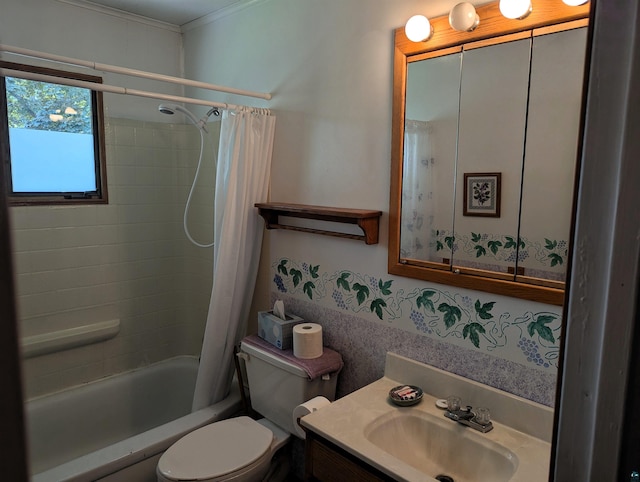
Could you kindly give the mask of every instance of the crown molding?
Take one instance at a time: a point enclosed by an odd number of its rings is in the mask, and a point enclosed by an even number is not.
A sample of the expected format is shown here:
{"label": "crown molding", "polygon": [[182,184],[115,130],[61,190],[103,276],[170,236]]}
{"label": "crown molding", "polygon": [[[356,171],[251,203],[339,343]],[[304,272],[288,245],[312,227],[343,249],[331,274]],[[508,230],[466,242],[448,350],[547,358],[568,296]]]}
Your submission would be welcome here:
{"label": "crown molding", "polygon": [[153,19],[114,8],[96,4],[87,0],[56,0],[59,2],[94,11],[99,13],[104,14],[150,26],[167,30],[178,33],[182,32],[181,26]]}
{"label": "crown molding", "polygon": [[180,26],[182,32],[198,28],[238,12],[254,6],[268,0],[238,0],[233,4],[228,6]]}

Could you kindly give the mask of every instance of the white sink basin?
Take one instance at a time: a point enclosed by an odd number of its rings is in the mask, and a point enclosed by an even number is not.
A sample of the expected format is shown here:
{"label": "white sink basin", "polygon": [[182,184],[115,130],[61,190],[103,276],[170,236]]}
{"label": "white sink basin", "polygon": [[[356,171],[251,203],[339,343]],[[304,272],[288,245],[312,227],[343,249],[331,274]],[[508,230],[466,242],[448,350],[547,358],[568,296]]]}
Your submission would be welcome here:
{"label": "white sink basin", "polygon": [[[549,408],[388,352],[384,377],[302,418],[301,424],[394,480],[406,482],[435,482],[438,475],[445,475],[457,482],[544,482],[549,480],[550,445],[553,423],[553,411]],[[436,400],[454,394],[470,405],[490,407],[494,429],[484,434],[446,418],[443,410],[436,407]],[[402,384],[412,384],[423,388],[425,394],[419,404],[408,407],[395,406],[389,399],[389,390]]]}
{"label": "white sink basin", "polygon": [[488,439],[483,435],[443,417],[440,419],[428,413],[400,411],[396,411],[387,414],[371,422],[364,430],[366,439],[384,451],[429,476],[447,475],[457,482],[488,481],[497,482],[510,481],[519,464],[517,456],[506,448]]}

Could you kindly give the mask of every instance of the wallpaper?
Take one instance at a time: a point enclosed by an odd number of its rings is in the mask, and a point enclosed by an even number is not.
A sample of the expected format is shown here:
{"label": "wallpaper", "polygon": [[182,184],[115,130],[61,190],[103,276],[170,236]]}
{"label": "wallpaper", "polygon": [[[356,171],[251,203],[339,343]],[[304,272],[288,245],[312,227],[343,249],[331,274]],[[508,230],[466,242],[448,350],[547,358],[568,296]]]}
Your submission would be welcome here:
{"label": "wallpaper", "polygon": [[[332,329],[325,335],[336,344],[353,349],[357,344],[362,357],[384,358],[388,345],[411,351],[413,358],[548,405],[552,405],[558,361],[561,324],[561,307],[552,306],[440,285],[412,286],[414,280],[378,277],[345,269],[326,269],[320,264],[281,257],[272,264],[273,284],[272,299],[284,299],[287,311]],[[348,382],[354,390],[382,375],[361,373],[350,377],[362,378],[362,385],[355,379]],[[346,337],[345,333],[351,332],[352,325],[359,325],[358,335]],[[381,367],[378,359],[368,370],[380,372]],[[367,347],[379,346],[379,353],[367,353]],[[335,320],[342,320],[340,327]]]}

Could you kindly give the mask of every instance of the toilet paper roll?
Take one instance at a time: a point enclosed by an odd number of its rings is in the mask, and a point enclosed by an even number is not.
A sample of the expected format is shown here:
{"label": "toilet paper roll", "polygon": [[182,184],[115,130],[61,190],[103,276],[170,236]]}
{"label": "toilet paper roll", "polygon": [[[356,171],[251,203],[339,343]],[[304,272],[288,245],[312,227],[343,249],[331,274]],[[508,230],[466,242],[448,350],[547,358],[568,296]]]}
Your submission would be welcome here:
{"label": "toilet paper roll", "polygon": [[306,402],[295,407],[293,413],[293,424],[295,433],[300,439],[305,439],[305,432],[299,423],[299,419],[326,406],[330,405],[331,403],[328,399],[322,396],[318,396],[311,399]]}
{"label": "toilet paper roll", "polygon": [[315,323],[301,323],[293,327],[293,353],[295,357],[303,359],[310,359],[317,358],[323,355],[322,326]]}

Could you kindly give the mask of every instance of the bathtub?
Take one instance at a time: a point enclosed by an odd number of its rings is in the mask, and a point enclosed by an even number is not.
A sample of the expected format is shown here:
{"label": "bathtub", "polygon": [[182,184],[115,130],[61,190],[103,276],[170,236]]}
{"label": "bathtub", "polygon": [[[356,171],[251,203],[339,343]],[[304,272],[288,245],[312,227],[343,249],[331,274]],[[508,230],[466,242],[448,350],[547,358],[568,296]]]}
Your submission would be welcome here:
{"label": "bathtub", "polygon": [[198,365],[195,357],[177,357],[144,368],[121,374],[26,402],[27,430],[32,478],[34,482],[90,481],[100,480],[106,482],[155,482],[155,468],[160,455],[173,443],[185,434],[201,426],[236,414],[241,408],[240,396],[235,379],[230,394],[225,400],[191,414],[191,405]]}

